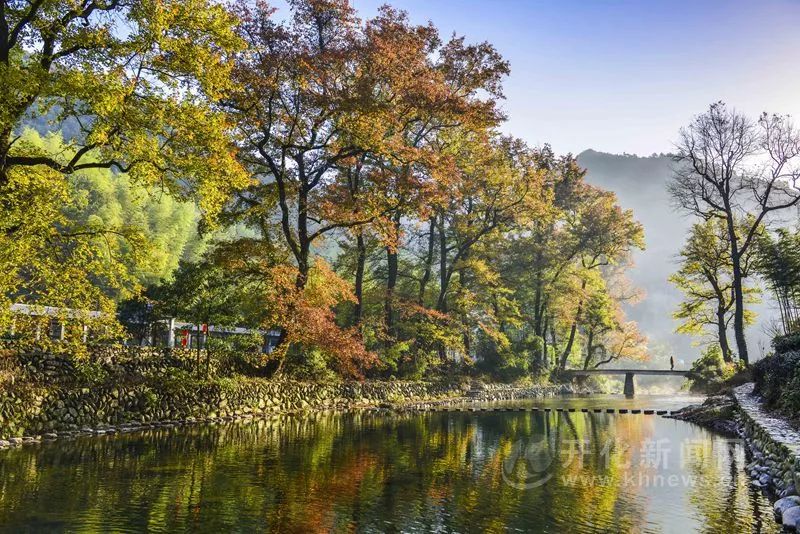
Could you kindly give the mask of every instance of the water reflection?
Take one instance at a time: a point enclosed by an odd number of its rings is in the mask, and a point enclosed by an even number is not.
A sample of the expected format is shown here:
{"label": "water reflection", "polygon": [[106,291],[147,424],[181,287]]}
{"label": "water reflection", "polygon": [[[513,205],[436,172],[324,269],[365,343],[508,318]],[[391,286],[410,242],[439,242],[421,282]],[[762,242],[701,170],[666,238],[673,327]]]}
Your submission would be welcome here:
{"label": "water reflection", "polygon": [[[750,531],[777,532],[767,501],[748,488],[743,447],[692,425],[652,416],[557,412],[547,413],[490,412],[388,415],[362,413],[279,418],[245,423],[151,431],[142,434],[79,439],[7,451],[0,455],[0,530],[17,532],[27,530],[207,531],[252,530],[280,532],[364,531],[369,532],[429,531],[628,532]],[[670,485],[668,477],[677,476],[677,486]]]}

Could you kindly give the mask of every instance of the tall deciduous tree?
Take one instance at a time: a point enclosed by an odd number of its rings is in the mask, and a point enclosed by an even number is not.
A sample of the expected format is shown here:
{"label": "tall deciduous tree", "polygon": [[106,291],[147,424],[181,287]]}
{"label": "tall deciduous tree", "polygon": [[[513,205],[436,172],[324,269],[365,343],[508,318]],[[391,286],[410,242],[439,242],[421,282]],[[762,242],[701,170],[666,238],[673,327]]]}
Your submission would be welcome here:
{"label": "tall deciduous tree", "polygon": [[582,326],[586,336],[583,369],[596,368],[620,359],[637,360],[642,360],[647,358],[646,338],[640,333],[635,322],[627,321],[621,305],[624,300],[612,294],[607,284],[614,279],[598,276],[597,285],[593,290],[587,302]]}
{"label": "tall deciduous tree", "polygon": [[[747,366],[749,358],[745,334],[745,271],[743,263],[760,229],[770,215],[798,204],[800,197],[798,182],[800,178],[800,135],[786,116],[763,114],[755,121],[719,102],[710,106],[708,111],[694,118],[690,125],[681,130],[676,159],[678,165],[671,188],[671,193],[679,207],[704,219],[716,218],[725,222],[730,250],[731,276],[734,304],[733,326],[738,356]],[[746,228],[738,228],[738,221],[748,221]]]}
{"label": "tall deciduous tree", "polygon": [[[680,253],[680,269],[669,278],[685,295],[685,299],[676,311],[674,317],[684,322],[678,327],[678,332],[694,335],[705,333],[710,326],[713,333],[712,337],[719,345],[723,359],[727,362],[733,362],[733,352],[729,345],[727,332],[733,317],[733,308],[735,300],[732,279],[732,266],[729,240],[725,222],[719,219],[711,219],[693,225],[685,245]],[[757,302],[757,288],[744,286],[743,293],[747,303]],[[747,253],[743,258],[742,271],[746,277],[752,266],[752,254]],[[745,325],[753,322],[752,314],[745,309]],[[740,224],[739,231],[749,228],[749,224]]]}
{"label": "tall deciduous tree", "polygon": [[474,247],[493,232],[513,230],[518,222],[535,219],[544,211],[542,194],[543,177],[536,166],[529,150],[521,141],[509,138],[479,139],[462,138],[451,142],[449,149],[455,153],[456,176],[448,185],[448,196],[434,208],[434,219],[439,240],[439,292],[435,306],[441,312],[447,312],[447,298],[451,280],[456,272],[460,271],[461,284],[465,286],[463,267]]}
{"label": "tall deciduous tree", "polygon": [[[442,45],[433,26],[412,26],[404,13],[384,7],[374,19],[361,24],[347,0],[298,0],[291,3],[293,18],[285,25],[272,20],[272,11],[263,5],[241,9],[241,36],[250,45],[247,52],[239,56],[235,77],[241,89],[228,102],[243,138],[242,160],[259,182],[238,195],[236,211],[267,213],[276,205],[281,235],[297,272],[296,289],[303,291],[313,262],[313,246],[325,237],[347,228],[363,239],[365,225],[372,224],[386,244],[387,256],[386,328],[390,331],[393,318],[393,293],[398,271],[398,248],[403,217],[416,214],[425,203],[426,193],[437,190],[441,155],[431,142],[441,130],[466,125],[481,127],[496,124],[499,116],[493,101],[499,91],[499,79],[508,69],[490,45],[468,46],[459,38]],[[364,265],[363,245],[357,263],[357,274]],[[362,284],[356,284],[359,295]]]}
{"label": "tall deciduous tree", "polygon": [[293,19],[285,26],[272,18],[273,10],[262,3],[239,10],[243,21],[240,31],[250,48],[239,57],[234,75],[241,88],[229,102],[243,139],[242,159],[258,182],[240,195],[240,202],[256,209],[273,204],[279,208],[280,227],[287,247],[297,267],[296,287],[301,290],[305,286],[311,266],[311,246],[317,239],[336,228],[367,223],[369,219],[349,219],[350,213],[326,202],[327,187],[334,181],[338,163],[364,152],[356,131],[351,131],[350,125],[369,120],[365,116],[371,107],[367,88],[358,85],[360,43],[359,24],[354,12],[346,1],[293,1]]}
{"label": "tall deciduous tree", "polygon": [[583,319],[584,304],[588,281],[591,272],[605,266],[613,265],[627,258],[632,249],[644,247],[643,227],[633,218],[633,211],[621,209],[616,203],[616,198],[613,193],[602,191],[586,184],[581,194],[582,198],[567,221],[570,229],[571,245],[577,252],[578,268],[575,272],[580,280],[580,288],[575,297],[574,316],[559,364],[560,369],[564,370],[571,353],[578,327]]}

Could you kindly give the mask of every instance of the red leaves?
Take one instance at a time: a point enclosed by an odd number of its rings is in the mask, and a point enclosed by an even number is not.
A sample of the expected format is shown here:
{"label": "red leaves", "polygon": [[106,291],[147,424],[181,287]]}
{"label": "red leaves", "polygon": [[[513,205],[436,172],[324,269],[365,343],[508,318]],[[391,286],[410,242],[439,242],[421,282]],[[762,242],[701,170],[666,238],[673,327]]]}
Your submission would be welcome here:
{"label": "red leaves", "polygon": [[325,262],[318,259],[308,274],[308,279],[304,287],[298,288],[296,283],[300,273],[296,268],[286,265],[275,266],[271,272],[271,298],[268,303],[269,313],[268,327],[278,327],[286,332],[285,351],[292,345],[299,345],[303,351],[319,350],[332,368],[345,377],[363,378],[362,371],[374,365],[377,361],[376,356],[365,348],[358,330],[354,328],[344,329],[336,325],[333,307],[341,302],[354,300],[349,284],[336,275]]}

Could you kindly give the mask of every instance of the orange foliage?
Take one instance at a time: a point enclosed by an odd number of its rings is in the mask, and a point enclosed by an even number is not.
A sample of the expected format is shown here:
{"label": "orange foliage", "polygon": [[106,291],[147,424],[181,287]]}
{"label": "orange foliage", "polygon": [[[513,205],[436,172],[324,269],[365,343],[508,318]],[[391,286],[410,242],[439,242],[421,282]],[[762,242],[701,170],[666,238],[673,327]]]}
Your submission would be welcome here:
{"label": "orange foliage", "polygon": [[268,303],[267,327],[277,327],[285,332],[284,352],[290,345],[300,345],[305,350],[319,350],[326,358],[330,366],[344,377],[363,378],[362,371],[377,363],[377,357],[365,348],[358,330],[354,328],[343,329],[336,324],[333,307],[342,302],[354,302],[350,285],[336,274],[327,263],[317,259],[311,270],[308,281],[301,289],[295,283],[298,272],[295,267],[283,264],[273,267],[270,272],[271,284],[271,297]]}

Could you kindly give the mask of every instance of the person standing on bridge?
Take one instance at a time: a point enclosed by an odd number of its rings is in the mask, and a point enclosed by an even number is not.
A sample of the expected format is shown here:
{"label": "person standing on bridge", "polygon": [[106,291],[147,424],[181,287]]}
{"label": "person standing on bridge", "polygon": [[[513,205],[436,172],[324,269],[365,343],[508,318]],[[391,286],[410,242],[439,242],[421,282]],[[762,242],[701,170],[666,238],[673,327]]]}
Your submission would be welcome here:
{"label": "person standing on bridge", "polygon": [[674,357],[672,356],[670,356],[670,370],[674,370]]}

